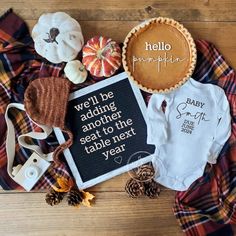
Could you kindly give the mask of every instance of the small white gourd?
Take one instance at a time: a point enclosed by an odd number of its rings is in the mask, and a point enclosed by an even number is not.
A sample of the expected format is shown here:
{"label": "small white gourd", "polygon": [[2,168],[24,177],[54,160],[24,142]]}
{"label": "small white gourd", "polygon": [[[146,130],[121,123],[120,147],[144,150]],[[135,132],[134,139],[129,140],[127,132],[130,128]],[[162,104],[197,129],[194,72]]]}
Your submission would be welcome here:
{"label": "small white gourd", "polygon": [[77,84],[82,83],[86,80],[87,76],[87,71],[82,63],[78,60],[74,60],[67,63],[64,69],[65,74],[66,76],[72,83]]}

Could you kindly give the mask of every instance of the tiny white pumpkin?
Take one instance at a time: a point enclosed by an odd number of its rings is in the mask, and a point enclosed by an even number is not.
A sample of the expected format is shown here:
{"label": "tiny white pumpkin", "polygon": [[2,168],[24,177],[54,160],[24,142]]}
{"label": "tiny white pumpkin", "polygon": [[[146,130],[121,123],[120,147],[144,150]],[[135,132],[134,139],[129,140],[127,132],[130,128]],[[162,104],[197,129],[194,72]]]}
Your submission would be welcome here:
{"label": "tiny white pumpkin", "polygon": [[80,25],[77,21],[64,12],[57,12],[55,13],[48,13],[41,15],[39,19],[37,24],[33,28],[32,33],[32,37],[34,41],[35,47],[36,52],[40,55],[45,58],[52,63],[56,63],[67,62],[75,59],[79,52],[82,48],[84,43],[84,39],[82,33]]}
{"label": "tiny white pumpkin", "polygon": [[77,84],[82,83],[86,80],[87,76],[87,71],[82,63],[78,60],[74,60],[67,63],[64,69],[65,74],[66,76],[72,83]]}

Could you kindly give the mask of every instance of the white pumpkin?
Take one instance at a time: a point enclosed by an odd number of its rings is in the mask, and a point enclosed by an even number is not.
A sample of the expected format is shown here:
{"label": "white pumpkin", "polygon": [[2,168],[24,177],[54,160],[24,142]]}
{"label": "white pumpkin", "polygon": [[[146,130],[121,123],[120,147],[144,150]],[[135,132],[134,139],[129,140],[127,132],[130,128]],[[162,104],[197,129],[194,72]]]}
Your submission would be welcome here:
{"label": "white pumpkin", "polygon": [[39,19],[37,24],[33,28],[32,33],[32,37],[34,41],[35,47],[36,52],[40,55],[45,58],[52,63],[56,63],[67,62],[75,59],[79,52],[82,48],[84,43],[84,39],[82,33],[80,25],[77,21],[64,12],[57,12],[55,13],[48,13],[41,15]]}
{"label": "white pumpkin", "polygon": [[72,83],[77,84],[82,83],[86,80],[87,76],[87,71],[82,63],[78,60],[74,60],[67,63],[64,69],[65,74],[66,76]]}

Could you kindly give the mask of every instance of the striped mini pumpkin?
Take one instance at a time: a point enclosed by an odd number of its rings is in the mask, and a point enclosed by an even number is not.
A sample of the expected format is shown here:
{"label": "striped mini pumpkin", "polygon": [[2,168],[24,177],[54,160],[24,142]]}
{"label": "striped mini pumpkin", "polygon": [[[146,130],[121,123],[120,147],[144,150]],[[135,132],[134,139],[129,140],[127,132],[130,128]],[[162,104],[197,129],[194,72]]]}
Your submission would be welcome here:
{"label": "striped mini pumpkin", "polygon": [[91,75],[98,77],[108,77],[114,74],[119,68],[121,64],[121,50],[118,44],[114,41],[112,39],[100,36],[95,36],[89,40],[83,48],[83,57],[82,61],[87,70],[91,73]]}

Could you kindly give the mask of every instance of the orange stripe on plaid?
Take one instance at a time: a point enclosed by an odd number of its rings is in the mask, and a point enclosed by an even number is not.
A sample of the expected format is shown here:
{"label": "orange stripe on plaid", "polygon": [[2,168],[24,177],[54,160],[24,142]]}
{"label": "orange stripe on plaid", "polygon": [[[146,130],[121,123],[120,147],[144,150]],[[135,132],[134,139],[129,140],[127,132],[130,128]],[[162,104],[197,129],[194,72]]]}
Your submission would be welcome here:
{"label": "orange stripe on plaid", "polygon": [[0,60],[0,84],[1,82],[0,89],[0,113],[5,113],[5,110],[7,105],[6,100],[7,102],[10,98],[9,99],[7,92],[6,94],[6,90],[10,91],[10,80],[7,74],[4,69],[2,62]]}

